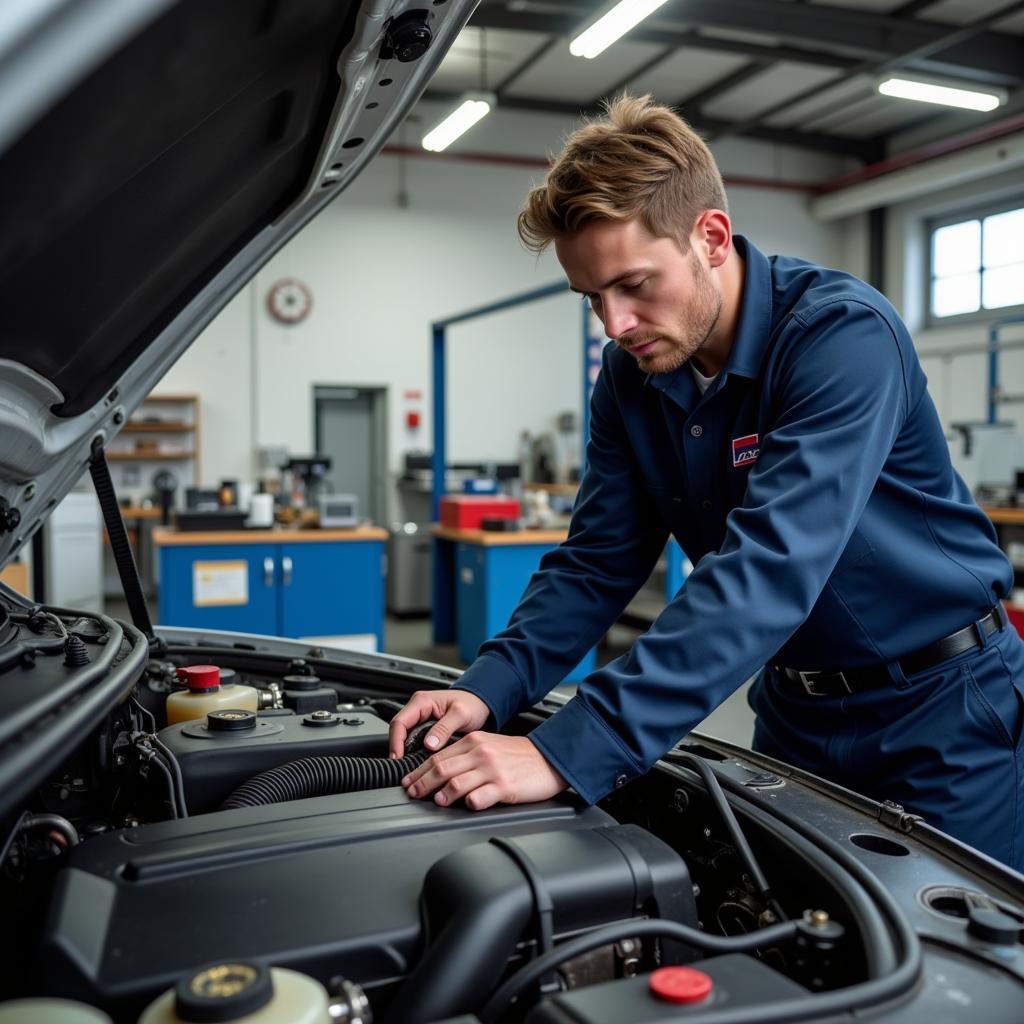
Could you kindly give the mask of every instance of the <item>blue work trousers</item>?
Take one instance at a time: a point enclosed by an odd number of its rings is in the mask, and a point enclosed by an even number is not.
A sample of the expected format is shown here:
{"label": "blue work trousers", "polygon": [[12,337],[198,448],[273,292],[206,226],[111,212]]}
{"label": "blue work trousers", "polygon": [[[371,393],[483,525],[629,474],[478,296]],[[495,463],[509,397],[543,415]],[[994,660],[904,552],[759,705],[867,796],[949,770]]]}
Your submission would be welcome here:
{"label": "blue work trousers", "polygon": [[986,644],[908,678],[897,665],[890,666],[894,685],[837,697],[814,697],[798,692],[773,669],[767,667],[750,691],[749,703],[757,714],[753,748],[875,799],[895,801],[930,824],[1022,872],[1024,866],[1024,643],[1010,625],[988,637]]}

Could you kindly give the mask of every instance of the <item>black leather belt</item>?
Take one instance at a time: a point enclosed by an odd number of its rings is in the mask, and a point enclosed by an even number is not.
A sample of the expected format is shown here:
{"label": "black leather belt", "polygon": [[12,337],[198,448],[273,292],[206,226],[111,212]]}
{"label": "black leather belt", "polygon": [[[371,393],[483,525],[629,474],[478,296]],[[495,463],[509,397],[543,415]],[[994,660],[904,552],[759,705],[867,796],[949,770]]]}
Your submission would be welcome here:
{"label": "black leather belt", "polygon": [[[892,685],[892,678],[886,664],[840,670],[800,670],[774,665],[782,679],[809,696],[839,696],[869,689]],[[1001,604],[997,604],[980,620],[899,659],[899,664],[905,676],[910,676],[936,666],[966,651],[983,646],[987,637],[1001,629],[1007,624],[1006,614]]]}

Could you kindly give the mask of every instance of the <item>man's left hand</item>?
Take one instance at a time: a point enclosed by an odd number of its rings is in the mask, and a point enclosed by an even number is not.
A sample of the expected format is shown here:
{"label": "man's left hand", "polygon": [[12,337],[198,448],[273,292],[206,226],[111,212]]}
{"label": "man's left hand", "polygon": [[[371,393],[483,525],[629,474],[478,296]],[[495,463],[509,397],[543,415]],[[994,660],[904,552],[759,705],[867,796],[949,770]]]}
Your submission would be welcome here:
{"label": "man's left hand", "polygon": [[546,800],[568,788],[568,783],[550,764],[527,737],[512,737],[478,731],[468,734],[457,742],[433,755],[401,781],[410,797],[423,798],[435,792],[434,802],[447,807],[462,798],[470,810],[482,810],[499,803],[514,804]]}

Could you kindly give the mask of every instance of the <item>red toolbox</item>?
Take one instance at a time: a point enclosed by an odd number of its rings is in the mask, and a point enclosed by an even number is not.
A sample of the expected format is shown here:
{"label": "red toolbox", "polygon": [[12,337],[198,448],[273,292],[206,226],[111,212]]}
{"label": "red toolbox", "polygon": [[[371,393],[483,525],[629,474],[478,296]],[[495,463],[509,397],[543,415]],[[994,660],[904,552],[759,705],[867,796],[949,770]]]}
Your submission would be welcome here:
{"label": "red toolbox", "polygon": [[492,495],[447,495],[440,499],[440,520],[442,526],[459,529],[480,529],[483,518],[497,518],[518,519],[520,515],[520,502],[516,499]]}
{"label": "red toolbox", "polygon": [[1024,637],[1024,605],[1008,602],[1004,602],[1004,607],[1007,613],[1008,620],[1021,636]]}

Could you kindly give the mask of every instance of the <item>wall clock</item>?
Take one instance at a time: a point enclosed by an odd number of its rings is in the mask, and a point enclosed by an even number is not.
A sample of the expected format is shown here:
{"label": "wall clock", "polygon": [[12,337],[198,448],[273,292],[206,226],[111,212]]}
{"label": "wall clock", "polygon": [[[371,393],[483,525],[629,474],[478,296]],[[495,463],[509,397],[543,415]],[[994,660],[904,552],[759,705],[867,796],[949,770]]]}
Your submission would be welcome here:
{"label": "wall clock", "polygon": [[301,322],[309,313],[313,304],[312,291],[302,282],[292,277],[276,281],[270,288],[267,298],[267,308],[271,315],[281,323],[292,325]]}

